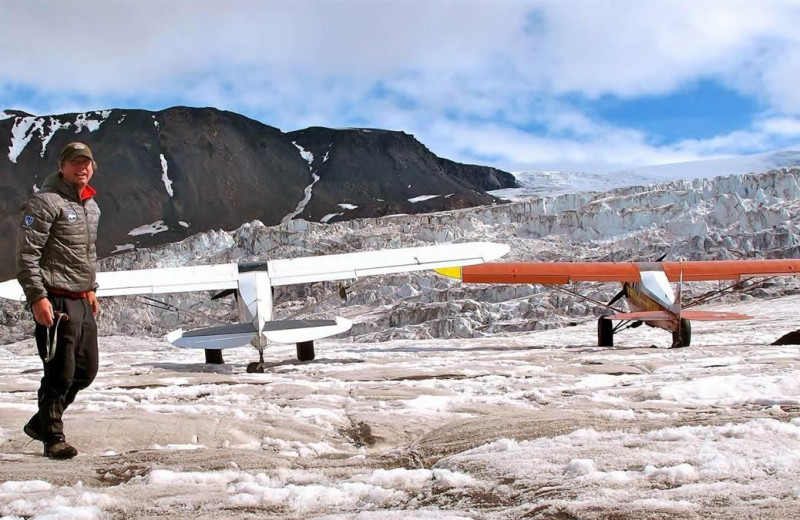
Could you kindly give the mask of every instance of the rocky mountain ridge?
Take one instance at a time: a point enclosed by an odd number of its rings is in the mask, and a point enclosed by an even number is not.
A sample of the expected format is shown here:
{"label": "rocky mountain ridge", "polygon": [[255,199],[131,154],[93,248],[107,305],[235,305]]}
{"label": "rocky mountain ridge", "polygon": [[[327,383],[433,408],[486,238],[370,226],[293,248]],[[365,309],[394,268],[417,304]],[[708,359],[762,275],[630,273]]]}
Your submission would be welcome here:
{"label": "rocky mountain ridge", "polygon": [[68,141],[85,140],[92,148],[99,167],[92,181],[103,214],[97,246],[100,257],[136,248],[172,243],[211,229],[233,230],[246,221],[258,220],[269,226],[297,218],[321,223],[398,213],[419,213],[499,203],[486,190],[516,186],[513,175],[494,168],[460,164],[437,157],[411,135],[401,132],[372,129],[329,129],[315,128],[287,133],[235,113],[206,108],[176,107],[157,112],[123,109],[39,117],[16,111],[0,111],[0,141],[8,143],[7,153],[0,155],[0,230],[6,247],[0,248],[0,280],[15,275],[13,252],[20,220],[20,206],[56,169],[60,150]]}

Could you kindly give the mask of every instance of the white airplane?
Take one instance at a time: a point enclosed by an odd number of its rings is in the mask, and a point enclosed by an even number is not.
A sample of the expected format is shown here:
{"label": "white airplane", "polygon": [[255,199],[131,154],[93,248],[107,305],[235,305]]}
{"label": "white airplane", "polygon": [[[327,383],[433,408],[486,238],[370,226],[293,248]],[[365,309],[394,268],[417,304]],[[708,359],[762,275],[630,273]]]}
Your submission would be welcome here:
{"label": "white airplane", "polygon": [[[199,291],[236,291],[240,323],[189,331],[177,330],[167,335],[166,339],[175,346],[206,349],[207,362],[223,362],[219,349],[251,345],[259,350],[259,362],[248,365],[248,371],[263,371],[263,350],[268,342],[297,344],[297,358],[302,361],[309,361],[315,358],[313,341],[345,332],[351,328],[352,322],[340,316],[332,320],[273,320],[272,287],[286,285],[352,279],[366,276],[426,270],[483,263],[499,258],[509,251],[509,245],[486,242],[460,243],[253,262],[120,271],[97,273],[98,297],[133,295],[147,295]],[[0,283],[0,297],[25,303],[24,293],[16,279]]]}

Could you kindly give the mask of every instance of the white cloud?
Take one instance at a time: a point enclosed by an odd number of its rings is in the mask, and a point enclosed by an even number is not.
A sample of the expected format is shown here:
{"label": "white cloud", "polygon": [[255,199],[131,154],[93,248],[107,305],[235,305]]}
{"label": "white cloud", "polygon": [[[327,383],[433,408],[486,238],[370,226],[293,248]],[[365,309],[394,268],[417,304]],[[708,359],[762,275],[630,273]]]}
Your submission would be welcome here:
{"label": "white cloud", "polygon": [[725,76],[741,68],[761,48],[765,39],[771,37],[780,40],[784,37],[774,32],[777,27],[789,27],[796,23],[799,14],[796,6],[775,3],[651,2],[607,2],[581,3],[578,9],[571,3],[545,3],[534,29],[536,49],[524,49],[534,51],[538,59],[530,61],[529,74],[542,78],[555,92],[576,92],[591,96],[610,94],[626,97],[666,93],[691,80],[704,77]]}
{"label": "white cloud", "polygon": [[774,118],[766,118],[757,122],[756,127],[762,131],[770,134],[794,137],[796,136],[800,136],[800,118],[782,117],[776,117]]}
{"label": "white cloud", "polygon": [[[794,116],[800,114],[800,35],[800,3],[692,2],[229,2],[223,10],[215,3],[157,2],[41,2],[0,3],[0,45],[25,51],[6,53],[0,76],[0,92],[7,96],[18,87],[36,92],[18,108],[40,114],[130,106],[157,109],[180,103],[235,111],[288,131],[313,125],[382,127],[410,132],[438,154],[455,159],[496,157],[500,166],[543,160],[555,164],[642,164],[768,147],[796,133]],[[770,116],[712,138],[662,145],[652,136],[601,120],[586,109],[586,101],[603,95],[631,99],[669,94],[699,81],[713,81],[756,98]],[[78,12],[80,23],[63,23]]]}

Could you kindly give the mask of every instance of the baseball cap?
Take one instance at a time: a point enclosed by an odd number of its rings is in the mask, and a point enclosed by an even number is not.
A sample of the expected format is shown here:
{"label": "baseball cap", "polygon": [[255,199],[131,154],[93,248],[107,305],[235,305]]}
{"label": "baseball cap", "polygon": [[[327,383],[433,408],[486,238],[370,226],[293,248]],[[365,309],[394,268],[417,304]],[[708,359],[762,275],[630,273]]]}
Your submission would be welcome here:
{"label": "baseball cap", "polygon": [[86,144],[79,142],[71,142],[62,149],[59,164],[61,167],[67,161],[74,159],[76,157],[83,156],[88,158],[94,162],[94,159],[90,148]]}

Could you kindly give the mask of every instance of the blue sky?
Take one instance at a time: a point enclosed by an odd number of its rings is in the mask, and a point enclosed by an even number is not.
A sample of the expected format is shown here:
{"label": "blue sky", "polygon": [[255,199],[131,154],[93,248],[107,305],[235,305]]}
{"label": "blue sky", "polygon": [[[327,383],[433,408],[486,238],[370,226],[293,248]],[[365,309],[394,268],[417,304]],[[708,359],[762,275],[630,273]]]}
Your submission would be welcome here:
{"label": "blue sky", "polygon": [[164,109],[174,105],[209,106],[234,111],[287,131],[313,126],[386,128],[412,133],[437,155],[459,161],[492,165],[511,171],[538,169],[596,171],[800,148],[800,2],[627,2],[423,1],[171,2],[26,2],[13,0],[0,3],[0,43],[6,51],[0,73],[0,109],[19,109],[39,116],[114,108]]}

